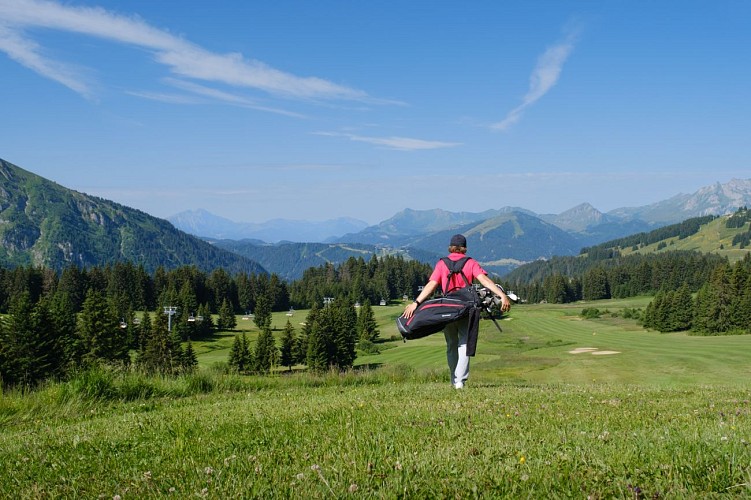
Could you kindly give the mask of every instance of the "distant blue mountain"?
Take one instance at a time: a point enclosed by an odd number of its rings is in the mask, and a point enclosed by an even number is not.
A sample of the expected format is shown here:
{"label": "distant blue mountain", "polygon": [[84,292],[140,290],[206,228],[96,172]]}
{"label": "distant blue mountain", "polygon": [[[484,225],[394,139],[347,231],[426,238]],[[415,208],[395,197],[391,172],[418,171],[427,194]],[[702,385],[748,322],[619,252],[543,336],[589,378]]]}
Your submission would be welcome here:
{"label": "distant blue mountain", "polygon": [[167,218],[176,228],[199,237],[218,239],[247,240],[255,240],[259,243],[265,242],[274,243],[283,241],[302,242],[325,242],[336,238],[344,234],[361,231],[368,226],[366,222],[352,218],[343,217],[324,221],[318,221],[275,219],[260,223],[250,223],[236,222],[213,214],[203,209],[199,209],[182,212]]}

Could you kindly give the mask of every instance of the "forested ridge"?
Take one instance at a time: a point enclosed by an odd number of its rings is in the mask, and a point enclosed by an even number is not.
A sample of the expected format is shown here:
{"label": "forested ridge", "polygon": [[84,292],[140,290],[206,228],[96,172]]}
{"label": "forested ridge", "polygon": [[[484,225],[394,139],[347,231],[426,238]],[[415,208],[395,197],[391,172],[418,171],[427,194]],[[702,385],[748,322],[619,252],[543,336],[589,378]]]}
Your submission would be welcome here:
{"label": "forested ridge", "polygon": [[161,266],[169,269],[187,265],[195,265],[206,271],[220,267],[232,272],[264,272],[263,268],[255,262],[217,247],[176,229],[168,222],[145,213],[101,198],[70,190],[0,159],[0,177],[2,181],[0,194],[0,264],[7,266],[31,265],[60,270],[72,264],[84,268],[120,262],[139,262],[151,273]]}
{"label": "forested ridge", "polygon": [[702,226],[715,219],[717,216],[709,215],[710,216],[699,217],[688,219],[679,223],[666,226],[647,232],[643,232],[633,235],[608,241],[591,247],[586,247],[581,250],[582,255],[592,253],[597,254],[610,249],[619,249],[645,246],[674,237],[681,239],[686,238],[697,233]]}

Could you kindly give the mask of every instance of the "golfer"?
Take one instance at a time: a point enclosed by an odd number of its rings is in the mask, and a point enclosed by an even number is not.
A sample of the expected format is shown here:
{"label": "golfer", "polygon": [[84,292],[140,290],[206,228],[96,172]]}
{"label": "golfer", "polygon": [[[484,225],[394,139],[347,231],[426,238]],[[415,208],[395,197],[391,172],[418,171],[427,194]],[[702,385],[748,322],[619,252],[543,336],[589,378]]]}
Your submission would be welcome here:
{"label": "golfer", "polygon": [[[457,389],[462,389],[469,376],[469,356],[467,356],[467,347],[469,318],[465,317],[447,325],[444,330],[447,348],[447,361],[450,372],[451,384]],[[435,266],[428,282],[415,300],[411,304],[407,305],[402,316],[408,319],[412,316],[416,308],[433,294],[439,286],[445,292],[452,289],[466,286],[460,273],[453,275],[449,283],[449,277],[450,271],[443,261],[439,260]],[[510,310],[511,302],[508,296],[488,277],[486,272],[475,259],[469,258],[462,270],[471,284],[475,279],[501,299],[501,311],[505,312]],[[467,245],[466,238],[459,233],[451,237],[448,258],[452,261],[456,261],[464,257],[467,251]]]}

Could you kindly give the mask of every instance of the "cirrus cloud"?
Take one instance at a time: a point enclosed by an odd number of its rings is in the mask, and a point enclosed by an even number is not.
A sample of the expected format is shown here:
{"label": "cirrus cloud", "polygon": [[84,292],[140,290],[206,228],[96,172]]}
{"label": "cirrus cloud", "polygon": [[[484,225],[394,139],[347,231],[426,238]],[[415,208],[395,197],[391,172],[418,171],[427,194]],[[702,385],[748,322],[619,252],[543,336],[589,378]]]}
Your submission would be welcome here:
{"label": "cirrus cloud", "polygon": [[525,110],[537,101],[556,85],[560,76],[563,66],[573,50],[578,34],[578,30],[572,30],[562,40],[547,49],[539,58],[530,78],[528,91],[524,96],[520,105],[510,111],[502,121],[492,124],[490,128],[498,130],[505,131],[520,120]]}
{"label": "cirrus cloud", "polygon": [[335,137],[344,137],[352,141],[367,143],[392,149],[405,151],[422,150],[428,150],[454,147],[462,145],[461,143],[453,142],[435,141],[395,136],[385,137],[363,136],[349,133],[333,132],[317,132],[316,135]]}
{"label": "cirrus cloud", "polygon": [[92,86],[83,73],[71,65],[44,56],[44,49],[33,37],[34,30],[41,28],[103,39],[108,41],[137,47],[151,52],[155,61],[167,67],[173,75],[200,81],[258,90],[282,98],[317,100],[345,100],[375,103],[389,103],[370,96],[364,91],[345,86],[317,77],[302,77],[276,69],[263,62],[248,58],[238,53],[214,53],[169,32],[155,28],[136,16],[126,16],[97,7],[77,7],[49,0],[0,0],[0,50],[19,63],[45,77],[55,81],[88,98],[92,96]]}

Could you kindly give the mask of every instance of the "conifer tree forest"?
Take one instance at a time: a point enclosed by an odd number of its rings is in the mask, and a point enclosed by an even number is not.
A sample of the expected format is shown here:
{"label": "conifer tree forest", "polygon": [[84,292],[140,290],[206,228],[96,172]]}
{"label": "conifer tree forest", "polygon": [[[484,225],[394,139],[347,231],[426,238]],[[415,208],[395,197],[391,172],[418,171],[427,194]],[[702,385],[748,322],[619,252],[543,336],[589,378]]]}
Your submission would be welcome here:
{"label": "conifer tree forest", "polygon": [[[174,374],[194,370],[197,364],[191,341],[208,337],[217,329],[230,330],[236,328],[235,315],[254,313],[254,322],[261,332],[254,346],[245,338],[237,337],[228,360],[229,366],[242,373],[267,373],[275,366],[307,365],[311,370],[344,369],[352,366],[356,355],[355,346],[361,336],[372,342],[378,335],[370,307],[371,302],[413,296],[431,270],[426,265],[396,257],[373,257],[368,261],[352,258],[339,266],[328,265],[308,270],[300,281],[288,284],[274,274],[229,274],[221,268],[207,274],[190,265],[170,270],[159,268],[150,275],[143,267],[127,262],[85,269],[72,266],[59,272],[36,267],[0,268],[0,380],[4,386],[31,386],[50,378],[61,379],[99,363],[116,364],[151,372]],[[271,312],[288,310],[292,307],[312,310],[302,332],[287,324],[280,349],[271,329]],[[366,304],[360,318],[355,306],[358,302]],[[324,308],[323,301],[327,298],[336,299]]]}

